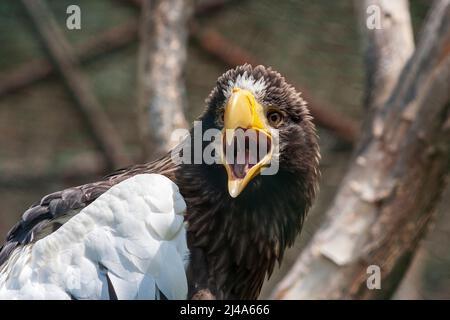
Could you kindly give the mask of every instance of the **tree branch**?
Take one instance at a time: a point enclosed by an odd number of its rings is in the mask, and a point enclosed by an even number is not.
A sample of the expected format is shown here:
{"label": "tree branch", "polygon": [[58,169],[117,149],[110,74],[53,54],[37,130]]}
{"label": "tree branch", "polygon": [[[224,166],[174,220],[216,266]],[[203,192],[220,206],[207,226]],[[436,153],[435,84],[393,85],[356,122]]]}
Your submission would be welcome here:
{"label": "tree branch", "polygon": [[[364,106],[373,113],[374,109],[382,107],[391,93],[405,64],[412,55],[414,51],[414,41],[408,0],[398,0],[394,1],[384,0],[361,0],[355,1],[358,11],[358,15],[360,23],[360,32],[363,38],[364,52],[364,59],[366,70],[366,93]],[[367,27],[368,11],[373,6],[380,9],[381,19],[381,29]]]}
{"label": "tree branch", "polygon": [[[365,94],[363,106],[366,112],[363,123],[363,127],[370,126],[373,117],[379,108],[381,108],[391,94],[406,63],[412,55],[414,51],[414,40],[408,0],[388,1],[390,0],[365,0],[361,1],[355,0],[360,26],[360,31],[363,40],[365,68],[366,72]],[[379,9],[375,13],[380,13],[380,29],[374,28],[370,28],[368,24],[369,15],[374,13],[370,10],[374,8]],[[362,141],[366,141],[372,133],[370,130],[362,131]]]}
{"label": "tree branch", "polygon": [[[450,113],[450,0],[436,0],[429,14],[416,51],[403,70],[395,88],[385,104],[376,113],[373,122],[366,130],[373,130],[373,135],[360,145],[349,169],[327,214],[327,219],[288,274],[275,290],[273,297],[280,299],[303,299],[388,298],[395,290],[410,262],[418,243],[423,237],[431,219],[436,204],[445,185],[445,177],[449,170],[450,156],[450,129],[444,125]],[[368,265],[378,265],[381,269],[381,290],[369,290],[366,285]]]}
{"label": "tree branch", "polygon": [[[74,47],[74,54],[78,59],[80,63],[88,62],[100,56],[122,48],[131,43],[137,39],[137,21],[130,21],[118,26],[112,28],[100,33],[91,39]],[[51,62],[46,59],[34,59],[24,63],[12,71],[2,75],[0,78],[0,97],[13,92],[17,91],[51,75],[55,71]]]}
{"label": "tree branch", "polygon": [[43,44],[52,60],[55,67],[60,73],[65,84],[77,103],[76,105],[83,116],[98,146],[104,153],[109,168],[120,167],[130,162],[116,130],[88,85],[88,80],[79,69],[77,58],[63,34],[50,11],[42,0],[21,0],[24,6],[31,19],[34,23],[39,34]]}
{"label": "tree branch", "polygon": [[184,67],[186,62],[187,28],[187,23],[191,8],[190,0],[143,0],[140,32],[141,44],[139,53],[138,70],[139,87],[138,92],[138,104],[140,129],[144,150],[145,158],[168,151],[173,145],[175,141],[170,140],[172,132],[178,128],[187,128],[187,122],[184,115],[185,103]]}

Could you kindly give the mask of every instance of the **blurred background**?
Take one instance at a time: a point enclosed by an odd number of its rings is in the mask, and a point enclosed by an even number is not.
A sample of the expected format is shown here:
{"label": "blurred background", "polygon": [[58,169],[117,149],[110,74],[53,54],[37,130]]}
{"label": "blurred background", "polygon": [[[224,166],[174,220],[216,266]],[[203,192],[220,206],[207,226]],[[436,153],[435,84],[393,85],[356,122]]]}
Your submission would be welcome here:
{"label": "blurred background", "polygon": [[[185,116],[190,123],[203,111],[205,99],[215,84],[215,80],[235,62],[240,59],[256,61],[276,69],[323,108],[360,124],[364,111],[363,104],[365,80],[362,49],[354,1],[259,0],[225,1],[204,0],[194,2],[184,76],[186,87]],[[93,138],[85,119],[81,116],[73,97],[57,73],[46,70],[48,58],[33,24],[19,1],[1,0],[0,8],[0,234],[2,238],[28,207],[44,195],[63,188],[92,181],[108,172],[114,166],[104,159]],[[46,0],[48,6],[76,54],[83,57],[78,67],[88,80],[88,85],[117,132],[125,147],[127,156],[124,165],[142,162],[142,146],[138,129],[137,95],[138,45],[137,25],[140,15],[138,1],[114,0]],[[438,210],[434,229],[428,234],[395,298],[450,298],[450,251],[448,247],[450,236],[450,191],[446,191]],[[300,238],[288,254],[282,266],[265,285],[262,296],[266,298],[275,283],[285,274],[320,223],[345,172],[352,150],[348,142],[329,130],[319,127],[320,144],[322,153],[320,193]],[[416,35],[431,3],[426,0],[410,0],[410,6],[413,28]],[[81,9],[81,30],[66,29],[67,6],[77,4]]]}

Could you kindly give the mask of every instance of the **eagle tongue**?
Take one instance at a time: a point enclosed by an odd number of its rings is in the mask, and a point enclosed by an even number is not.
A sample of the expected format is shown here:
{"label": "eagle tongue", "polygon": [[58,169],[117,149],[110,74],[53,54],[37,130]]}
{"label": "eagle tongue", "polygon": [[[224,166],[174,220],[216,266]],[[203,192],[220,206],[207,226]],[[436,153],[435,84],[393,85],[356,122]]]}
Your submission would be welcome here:
{"label": "eagle tongue", "polygon": [[[248,170],[251,166],[249,164],[249,157],[250,157],[249,153],[248,144],[248,140],[246,140],[246,144],[244,149],[245,159],[244,157],[244,162],[243,164],[235,163],[233,167],[233,171],[236,178],[241,179],[243,179],[245,176]],[[236,158],[236,162],[238,162]]]}
{"label": "eagle tongue", "polygon": [[233,167],[233,172],[236,177],[236,178],[243,179],[245,177],[246,171],[246,164],[234,164]]}

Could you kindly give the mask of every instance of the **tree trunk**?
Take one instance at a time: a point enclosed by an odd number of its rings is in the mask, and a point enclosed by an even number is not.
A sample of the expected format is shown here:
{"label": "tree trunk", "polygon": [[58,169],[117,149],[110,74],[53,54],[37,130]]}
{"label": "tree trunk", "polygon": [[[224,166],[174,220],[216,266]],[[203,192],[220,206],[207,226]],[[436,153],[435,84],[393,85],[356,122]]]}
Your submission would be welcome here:
{"label": "tree trunk", "polygon": [[[412,55],[414,51],[414,41],[408,0],[357,0],[356,3],[364,49],[364,59],[366,70],[366,93],[364,105],[368,110],[379,108],[384,104],[391,93],[405,64]],[[381,29],[371,28],[367,25],[373,7],[378,8],[380,15]]]}
{"label": "tree trunk", "polygon": [[[406,63],[410,58],[414,51],[414,40],[408,0],[398,0],[394,1],[386,0],[355,0],[359,21],[364,51],[364,59],[366,75],[365,88],[365,94],[363,104],[366,113],[362,127],[370,126],[374,115],[383,105],[391,94]],[[380,14],[380,29],[374,28],[370,24],[370,20],[373,14]],[[372,134],[371,130],[362,131],[361,140],[365,142]]]}
{"label": "tree trunk", "polygon": [[170,149],[177,141],[171,141],[171,134],[176,128],[187,128],[187,122],[184,115],[185,103],[184,67],[186,62],[187,26],[192,6],[190,0],[144,0],[142,7],[140,38],[141,42],[138,65],[138,118],[145,158],[154,157]]}
{"label": "tree trunk", "polygon": [[[450,166],[450,0],[440,0],[435,2],[425,24],[418,47],[400,75],[397,85],[384,105],[375,113],[371,126],[366,126],[364,130],[372,130],[372,135],[360,144],[350,167],[327,214],[327,219],[298,260],[291,271],[279,285],[272,296],[279,299],[306,299],[389,298],[399,283],[414,253],[428,226],[445,184],[445,178]],[[381,268],[381,289],[368,289],[367,282],[368,278],[367,269],[371,264]]]}

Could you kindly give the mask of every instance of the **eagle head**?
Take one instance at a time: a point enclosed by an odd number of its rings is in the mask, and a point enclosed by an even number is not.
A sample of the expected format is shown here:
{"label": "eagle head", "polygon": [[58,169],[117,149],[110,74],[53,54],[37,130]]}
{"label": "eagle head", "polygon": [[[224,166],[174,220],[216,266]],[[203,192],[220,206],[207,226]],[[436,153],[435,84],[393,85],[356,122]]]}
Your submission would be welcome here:
{"label": "eagle head", "polygon": [[[272,273],[276,261],[281,262],[285,248],[292,245],[300,230],[305,216],[314,199],[319,172],[319,151],[315,129],[305,102],[300,95],[278,72],[263,66],[253,67],[247,64],[228,71],[219,77],[215,86],[206,101],[206,107],[199,119],[202,136],[208,136],[208,130],[216,131],[214,152],[218,162],[196,164],[192,162],[183,164],[176,173],[176,181],[187,204],[188,241],[194,263],[190,277],[190,292],[195,292],[203,284],[220,298],[240,298],[253,299],[257,297],[265,277]],[[190,156],[196,153],[195,124],[190,135]],[[204,156],[212,142],[204,139],[199,149]],[[200,271],[199,265],[206,265],[205,273]]]}
{"label": "eagle head", "polygon": [[283,174],[294,174],[311,184],[308,191],[313,195],[318,173],[319,150],[314,125],[305,102],[295,88],[287,83],[281,74],[271,69],[261,65],[254,67],[246,63],[225,73],[217,80],[217,84],[206,101],[207,105],[206,111],[200,118],[204,126],[203,131],[213,127],[222,131],[219,151],[221,162],[227,174],[227,188],[230,196],[236,199],[256,177],[261,176],[268,179],[257,179],[256,185],[264,180],[270,180],[270,176],[276,176],[280,170]]}

